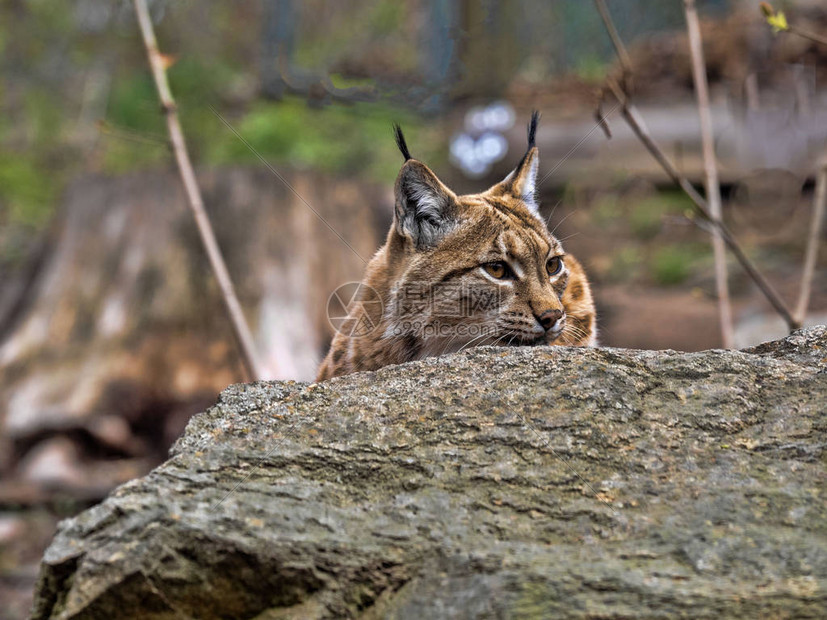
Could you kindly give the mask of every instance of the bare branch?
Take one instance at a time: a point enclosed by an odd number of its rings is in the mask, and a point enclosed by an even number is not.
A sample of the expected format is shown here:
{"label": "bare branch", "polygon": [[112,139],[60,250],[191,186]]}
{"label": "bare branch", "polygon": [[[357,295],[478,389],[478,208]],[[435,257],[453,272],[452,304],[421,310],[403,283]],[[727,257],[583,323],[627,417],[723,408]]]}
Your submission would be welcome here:
{"label": "bare branch", "polygon": [[[801,324],[805,321],[810,298],[818,251],[818,246],[827,208],[827,152],[820,159],[817,172],[812,218],[805,253],[805,260],[803,265],[799,296],[794,315],[797,323]],[[800,28],[795,25],[789,24],[783,12],[778,12],[767,2],[761,2],[760,8],[767,22],[775,32],[787,32],[823,45],[827,45],[827,38]]]}
{"label": "bare branch", "polygon": [[799,324],[803,324],[808,308],[819,245],[827,207],[827,154],[822,156],[817,174],[816,187],[812,217],[805,253],[805,261],[803,266],[800,293],[795,312],[795,319]]}
{"label": "bare branch", "polygon": [[801,37],[823,45],[827,45],[827,38],[812,32],[805,30],[793,25],[790,25],[788,31]]}
{"label": "bare branch", "polygon": [[644,146],[661,166],[673,182],[683,190],[691,200],[698,215],[718,229],[724,241],[748,275],[756,284],[776,311],[786,322],[790,331],[801,326],[793,318],[789,310],[771,285],[756,269],[724,223],[713,218],[704,199],[686,178],[679,174],[675,168],[639,121],[639,115],[615,82],[609,80],[608,87],[621,104],[621,115]]}
{"label": "bare branch", "polygon": [[827,39],[823,36],[809,31],[788,23],[785,13],[781,11],[776,12],[773,6],[768,2],[761,2],[759,7],[767,23],[776,33],[783,32],[789,32],[798,36],[823,45],[827,45]]}
{"label": "bare branch", "polygon": [[242,360],[249,380],[264,379],[264,373],[258,362],[252,337],[206,212],[189,157],[183,133],[178,118],[175,103],[167,79],[164,57],[159,52],[150,16],[145,0],[134,0],[134,6],[155,83],[166,118],[172,148],[186,193],[188,204],[192,212],[212,269],[218,282],[226,309],[236,338],[240,347]]}
{"label": "bare branch", "polygon": [[607,30],[621,65],[624,75],[630,75],[632,71],[631,66],[630,58],[626,49],[610,15],[604,0],[595,0],[595,3]]}
{"label": "bare branch", "polygon": [[[681,175],[654,141],[644,126],[637,111],[631,103],[625,90],[614,79],[608,78],[598,106],[602,104],[602,99],[608,92],[612,93],[620,105],[622,117],[644,146],[663,169],[672,181],[682,189],[691,200],[697,214],[717,229],[726,245],[732,252],[747,274],[755,283],[773,307],[784,320],[791,331],[801,326],[793,317],[790,311],[771,285],[755,267],[746,255],[729,230],[721,220],[712,217],[706,201],[685,177]],[[601,16],[608,30],[615,30],[611,18],[607,11],[602,11]],[[594,0],[598,4],[603,0]]]}
{"label": "bare branch", "polygon": [[[722,214],[721,196],[715,154],[706,71],[699,22],[694,0],[684,0],[688,34],[692,63],[693,78],[697,95],[706,183],[706,194],[711,217],[720,222]],[[726,252],[723,240],[717,228],[712,228],[712,241],[720,322],[723,346],[728,349],[734,348],[733,315],[730,300],[727,277]]]}

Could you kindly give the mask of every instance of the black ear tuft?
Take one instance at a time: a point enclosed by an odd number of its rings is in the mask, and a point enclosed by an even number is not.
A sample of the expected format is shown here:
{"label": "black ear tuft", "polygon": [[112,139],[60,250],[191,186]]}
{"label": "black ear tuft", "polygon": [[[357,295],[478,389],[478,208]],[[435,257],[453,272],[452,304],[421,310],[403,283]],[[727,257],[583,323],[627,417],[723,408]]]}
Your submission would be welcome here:
{"label": "black ear tuft", "polygon": [[455,195],[423,164],[416,160],[410,160],[402,166],[395,185],[395,225],[398,233],[411,241],[418,250],[435,247],[444,236],[454,229],[457,222],[458,207]]}
{"label": "black ear tuft", "polygon": [[530,122],[528,126],[528,149],[534,148],[535,144],[535,139],[537,127],[538,122],[540,115],[539,111],[535,110],[532,113]]}
{"label": "black ear tuft", "polygon": [[412,159],[405,140],[404,136],[400,127],[398,124],[394,123],[393,125],[396,142],[399,149],[403,155],[406,161]]}

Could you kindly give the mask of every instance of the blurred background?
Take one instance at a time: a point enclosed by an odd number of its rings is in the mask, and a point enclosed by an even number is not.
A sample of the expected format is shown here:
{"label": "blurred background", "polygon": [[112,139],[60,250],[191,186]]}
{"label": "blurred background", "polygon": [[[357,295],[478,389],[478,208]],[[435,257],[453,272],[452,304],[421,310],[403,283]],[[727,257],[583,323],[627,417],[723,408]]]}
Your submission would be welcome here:
{"label": "blurred background", "polygon": [[[525,151],[525,125],[533,108],[543,112],[538,137],[543,214],[566,249],[584,262],[596,294],[602,345],[695,351],[721,345],[709,236],[686,216],[691,207],[622,122],[611,99],[604,104],[612,139],[597,126],[593,115],[605,77],[617,72],[611,43],[593,3],[580,0],[416,0],[199,2],[152,0],[151,13],[208,212],[268,373],[273,378],[311,380],[333,333],[325,313],[329,295],[342,283],[361,280],[365,262],[382,242],[391,219],[393,182],[402,161],[391,134],[391,122],[402,124],[411,150],[457,192],[478,192],[506,175]],[[244,379],[238,352],[181,187],[131,3],[114,0],[1,0],[0,7],[0,598],[9,617],[26,617],[40,556],[60,518],[74,514],[161,461],[191,415],[211,405],[222,387]],[[827,146],[827,48],[785,33],[774,35],[753,0],[699,1],[725,217],[750,256],[791,306],[797,297],[817,162]],[[632,57],[636,102],[651,133],[682,173],[702,189],[703,165],[683,6],[681,0],[610,0],[607,4]],[[739,347],[785,335],[784,325],[733,260],[728,266]],[[821,0],[775,2],[797,26],[827,33],[827,8]],[[824,251],[819,259],[808,321],[825,323],[827,284]]]}

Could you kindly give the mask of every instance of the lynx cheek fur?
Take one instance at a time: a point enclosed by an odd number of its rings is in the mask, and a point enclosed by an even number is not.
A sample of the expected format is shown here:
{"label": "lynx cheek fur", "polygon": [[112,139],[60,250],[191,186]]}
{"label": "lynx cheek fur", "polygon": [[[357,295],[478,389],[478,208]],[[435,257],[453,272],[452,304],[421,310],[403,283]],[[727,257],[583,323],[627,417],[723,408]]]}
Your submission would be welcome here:
{"label": "lynx cheek fur", "polygon": [[[533,113],[528,129],[528,150],[516,168],[502,181],[481,194],[457,196],[424,164],[411,158],[401,130],[395,126],[396,140],[405,160],[395,183],[395,218],[384,244],[369,263],[360,290],[364,303],[353,303],[347,320],[372,326],[367,334],[359,336],[337,333],[317,375],[319,380],[461,350],[466,347],[488,344],[593,346],[596,342],[595,310],[588,280],[580,264],[570,255],[565,254],[559,241],[550,234],[538,211],[536,188],[539,156],[535,141],[538,112]],[[382,303],[368,303],[367,295],[377,296]]]}

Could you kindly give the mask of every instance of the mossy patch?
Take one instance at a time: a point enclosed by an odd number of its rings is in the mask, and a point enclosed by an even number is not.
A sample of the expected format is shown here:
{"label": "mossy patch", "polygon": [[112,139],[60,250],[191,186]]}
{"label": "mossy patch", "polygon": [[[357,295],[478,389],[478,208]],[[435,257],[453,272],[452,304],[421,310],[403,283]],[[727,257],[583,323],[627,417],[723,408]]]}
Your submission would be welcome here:
{"label": "mossy patch", "polygon": [[656,283],[666,286],[681,284],[687,280],[708,256],[710,252],[709,248],[703,248],[698,244],[677,244],[663,247],[655,251],[649,263],[650,274]]}

